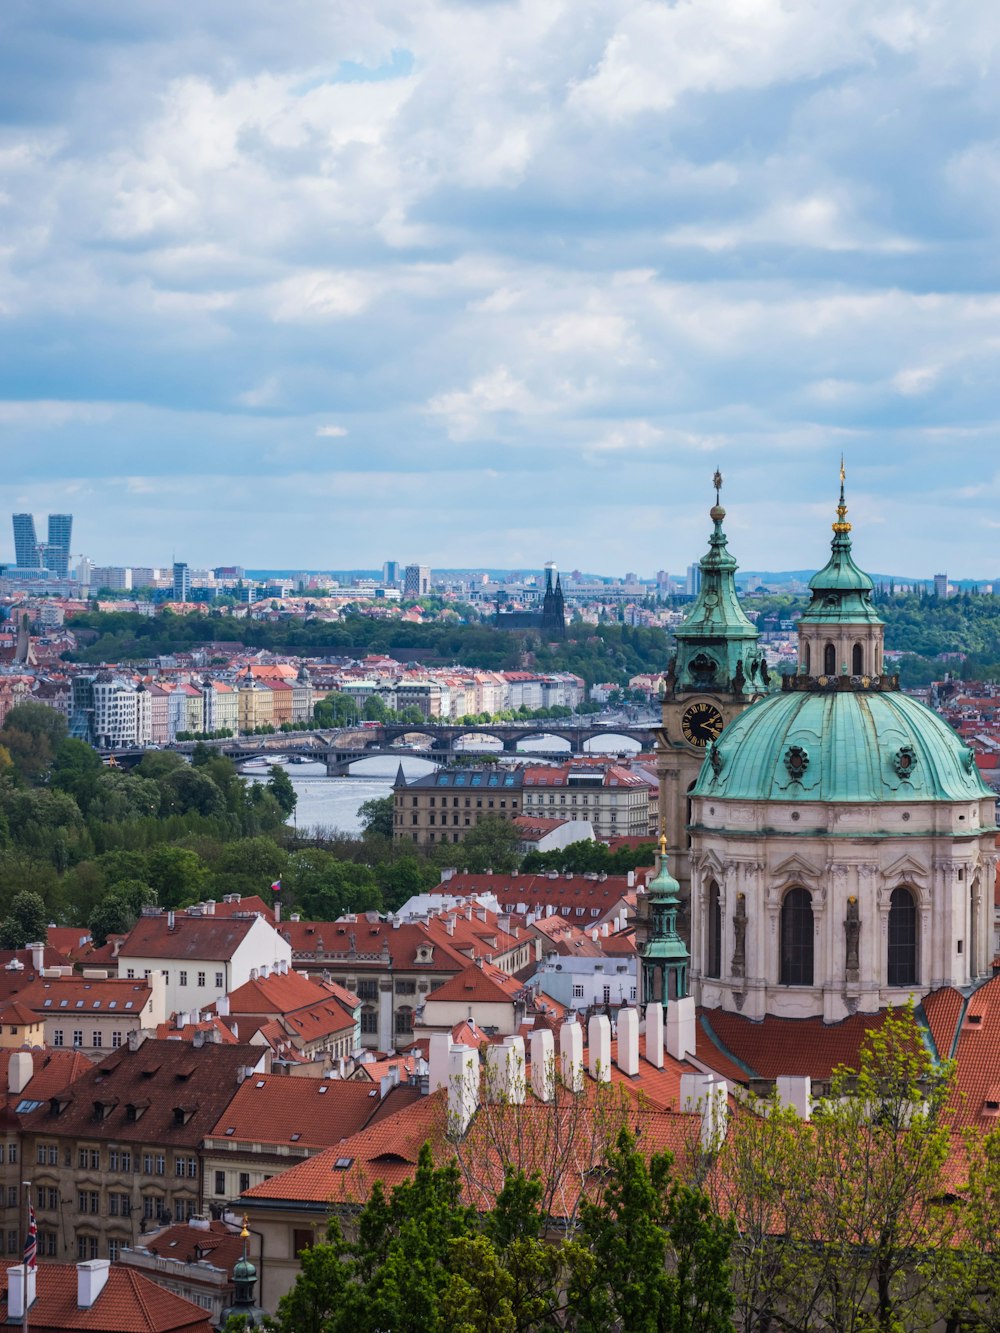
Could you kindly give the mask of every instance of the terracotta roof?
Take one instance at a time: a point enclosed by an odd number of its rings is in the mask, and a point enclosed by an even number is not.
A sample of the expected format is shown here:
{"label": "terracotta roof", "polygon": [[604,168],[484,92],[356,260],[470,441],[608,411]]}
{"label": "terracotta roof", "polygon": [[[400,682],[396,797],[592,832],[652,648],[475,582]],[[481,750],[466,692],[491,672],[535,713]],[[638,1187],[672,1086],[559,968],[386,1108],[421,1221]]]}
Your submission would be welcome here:
{"label": "terracotta roof", "polygon": [[965,1005],[965,998],[958,991],[951,987],[944,987],[924,997],[921,1005],[939,1057],[942,1061],[952,1057],[958,1033],[958,1023]]}
{"label": "terracotta roof", "polygon": [[46,933],[47,943],[65,957],[73,961],[83,958],[92,946],[93,940],[87,927],[67,927],[49,926]]}
{"label": "terracotta roof", "polygon": [[603,879],[584,875],[552,874],[528,874],[490,875],[461,873],[435,888],[430,892],[457,895],[470,895],[477,892],[494,894],[505,911],[516,911],[520,903],[529,911],[553,907],[559,913],[565,906],[575,913],[577,907],[584,909],[579,921],[585,924],[601,919],[634,889],[630,889],[627,876],[608,876]]}
{"label": "terracotta roof", "polygon": [[314,979],[301,976],[298,972],[290,971],[284,974],[269,973],[268,977],[250,980],[229,993],[229,1012],[233,1015],[248,1014],[277,1016],[299,1009],[303,1006],[330,999],[330,994],[321,983]]}
{"label": "terracotta roof", "polygon": [[[619,1123],[642,1129],[639,1143],[644,1151],[671,1149],[680,1154],[689,1152],[701,1117],[667,1112],[629,1096],[597,1094],[592,1080],[586,1079],[582,1096],[560,1092],[556,1106],[543,1105],[529,1095],[523,1107],[501,1104],[479,1110],[465,1138],[463,1195],[473,1206],[487,1206],[502,1186],[503,1168],[498,1145],[507,1144],[517,1155],[516,1164],[529,1174],[538,1169],[552,1192],[548,1202],[554,1216],[568,1216],[578,1203],[582,1180],[598,1185],[600,1177],[594,1170],[603,1160],[602,1143],[616,1139]],[[242,1196],[251,1212],[254,1205],[286,1207],[293,1201],[325,1213],[332,1202],[354,1203],[367,1197],[376,1179],[391,1187],[413,1176],[422,1144],[427,1143],[439,1164],[455,1156],[454,1144],[447,1137],[447,1093],[442,1089],[368,1126],[337,1145],[250,1189]],[[564,1169],[557,1179],[552,1179],[552,1160],[559,1160]]]}
{"label": "terracotta roof", "polygon": [[[330,1146],[359,1130],[371,1120],[382,1104],[378,1090],[366,1082],[273,1075],[255,1075],[246,1079],[209,1133],[212,1138],[317,1148]],[[391,1097],[393,1111],[420,1096],[416,1089],[402,1084],[387,1094],[386,1101]]]}
{"label": "terracotta roof", "polygon": [[[78,1079],[95,1068],[93,1062],[80,1050],[46,1049],[33,1049],[29,1052],[33,1062],[33,1075],[21,1092],[7,1095],[9,1105],[16,1106],[23,1100],[45,1101],[54,1094],[75,1083]],[[0,1087],[9,1088],[9,1077],[8,1070],[10,1058],[14,1051],[9,1049],[0,1049]]]}
{"label": "terracotta roof", "polygon": [[[117,1333],[213,1333],[204,1310],[162,1287],[134,1270],[114,1265],[109,1269],[106,1285],[90,1308],[80,1308],[77,1302],[77,1268],[71,1265],[45,1263],[40,1269],[36,1281],[36,1300],[29,1309],[30,1327],[34,1333],[105,1333],[112,1329]],[[0,1324],[9,1323],[6,1274],[13,1262],[2,1261],[3,1289],[0,1299]]]}
{"label": "terracotta roof", "polygon": [[[64,1136],[76,1135],[187,1146],[196,1145],[213,1126],[237,1090],[242,1069],[258,1064],[265,1052],[249,1045],[207,1044],[200,1048],[176,1041],[147,1040],[134,1051],[125,1047],[112,1052],[64,1091],[63,1109],[55,1116],[49,1103],[24,1118],[25,1131]],[[95,1104],[101,1102],[111,1110],[101,1119],[95,1119]],[[142,1108],[137,1118],[131,1118],[128,1107]],[[50,1096],[63,1098],[64,1089],[58,1087]]]}
{"label": "terracotta roof", "polygon": [[121,1016],[139,1016],[152,996],[152,989],[147,981],[114,977],[106,979],[85,979],[79,976],[51,978],[38,978],[28,983],[18,994],[17,999],[37,1013],[45,1016],[58,1014],[87,1013],[90,1017],[97,1013],[109,1013]]}
{"label": "terracotta roof", "polygon": [[427,998],[427,1003],[439,1002],[492,1003],[511,1004],[522,989],[520,984],[497,968],[487,963],[470,965],[436,989]]}
{"label": "terracotta roof", "polygon": [[180,1027],[176,1026],[176,1021],[165,1022],[157,1025],[155,1035],[157,1039],[179,1041],[191,1043],[198,1032],[218,1034],[218,1040],[223,1044],[235,1044],[238,1039],[224,1021],[216,1016],[206,1020],[193,1023],[187,1023]]}
{"label": "terracotta roof", "polygon": [[243,1242],[238,1233],[220,1220],[212,1219],[207,1230],[184,1223],[174,1225],[152,1234],[148,1233],[140,1238],[139,1247],[160,1257],[173,1259],[185,1263],[195,1263],[204,1260],[231,1273],[233,1265],[242,1257]]}
{"label": "terracotta roof", "polygon": [[0,1003],[0,1023],[15,1026],[36,1026],[43,1021],[32,1009],[26,1006],[21,997],[17,999],[11,999]]}
{"label": "terracotta roof", "polygon": [[190,960],[229,960],[253,927],[257,918],[193,917],[180,913],[174,913],[174,928],[170,929],[168,914],[160,914],[141,917],[120,948],[118,957],[156,958]]}
{"label": "terracotta roof", "polygon": [[1000,977],[994,977],[976,989],[969,998],[958,1032],[955,1056],[957,1063],[954,1104],[957,1126],[977,1126],[985,1130],[995,1128],[1000,1118]]}
{"label": "terracotta roof", "polygon": [[[815,1079],[827,1079],[838,1064],[857,1068],[861,1048],[868,1032],[878,1030],[885,1020],[886,1010],[876,1014],[857,1014],[835,1024],[824,1024],[820,1018],[791,1019],[768,1016],[761,1021],[753,1021],[721,1009],[700,1010],[703,1025],[708,1037],[714,1036],[722,1054],[734,1058],[733,1063],[747,1066],[758,1077],[772,1079],[782,1075],[807,1075]],[[710,1059],[710,1047],[706,1047],[706,1059]],[[751,1076],[743,1073],[743,1082]]]}

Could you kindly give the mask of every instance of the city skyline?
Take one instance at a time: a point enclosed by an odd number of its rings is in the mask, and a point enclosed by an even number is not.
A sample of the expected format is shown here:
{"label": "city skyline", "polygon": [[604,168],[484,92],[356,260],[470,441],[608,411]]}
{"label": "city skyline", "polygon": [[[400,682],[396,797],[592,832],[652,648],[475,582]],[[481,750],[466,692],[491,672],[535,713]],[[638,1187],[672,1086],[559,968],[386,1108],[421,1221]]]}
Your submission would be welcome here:
{"label": "city skyline", "polygon": [[849,505],[864,563],[916,577],[993,578],[998,524],[996,369],[998,22],[994,7],[972,0],[946,11],[929,0],[825,6],[706,4],[387,5],[286,10],[228,0],[182,20],[149,3],[122,12],[106,0],[86,11],[11,3],[0,17],[0,203],[9,253],[0,286],[0,405],[10,512],[73,512],[75,547],[95,562],[233,562],[307,568],[381,565],[386,547],[436,569],[482,561],[515,569],[550,556],[563,568],[683,569],[704,550],[712,468],[722,467],[729,542],[742,567],[779,570],[821,564],[841,451],[847,455]]}

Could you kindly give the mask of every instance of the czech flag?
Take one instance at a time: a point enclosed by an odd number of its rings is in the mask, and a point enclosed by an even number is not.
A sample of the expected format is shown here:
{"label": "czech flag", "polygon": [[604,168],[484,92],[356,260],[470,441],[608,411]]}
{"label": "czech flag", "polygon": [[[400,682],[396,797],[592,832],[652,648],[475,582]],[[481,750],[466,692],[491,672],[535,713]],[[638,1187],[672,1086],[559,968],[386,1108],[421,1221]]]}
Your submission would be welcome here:
{"label": "czech flag", "polygon": [[272,883],[271,888],[272,893],[281,893],[281,882],[279,878],[278,880]]}

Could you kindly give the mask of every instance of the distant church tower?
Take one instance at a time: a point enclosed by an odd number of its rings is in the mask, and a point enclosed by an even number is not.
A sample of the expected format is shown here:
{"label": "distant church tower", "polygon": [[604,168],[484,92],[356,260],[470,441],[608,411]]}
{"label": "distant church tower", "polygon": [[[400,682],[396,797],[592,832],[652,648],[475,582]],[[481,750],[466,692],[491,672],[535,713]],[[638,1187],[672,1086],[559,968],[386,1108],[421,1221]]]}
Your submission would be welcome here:
{"label": "distant church tower", "polygon": [[700,560],[701,588],[682,625],[675,632],[677,651],[671,662],[662,697],[662,723],[657,742],[657,766],[660,783],[660,819],[668,857],[681,887],[682,898],[687,899],[690,886],[689,794],[708,752],[728,722],[768,692],[769,678],[763,654],[758,649],[758,632],[742,610],[735,586],[736,561],[728,551],[722,525],[726,512],[720,503],[722,475],[715,472],[716,503],[709,511],[713,524],[708,553]]}

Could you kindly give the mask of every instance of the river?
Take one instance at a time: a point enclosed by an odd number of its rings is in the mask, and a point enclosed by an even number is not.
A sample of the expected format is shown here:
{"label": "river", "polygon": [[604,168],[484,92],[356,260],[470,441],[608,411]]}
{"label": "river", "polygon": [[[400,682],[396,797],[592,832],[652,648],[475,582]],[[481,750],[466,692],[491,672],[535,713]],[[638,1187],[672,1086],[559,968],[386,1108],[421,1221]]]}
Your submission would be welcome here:
{"label": "river", "polygon": [[[350,835],[361,833],[359,810],[364,802],[390,795],[401,762],[406,778],[413,779],[432,771],[436,765],[413,754],[399,756],[378,756],[360,761],[354,768],[364,770],[359,776],[328,777],[324,764],[317,762],[283,764],[298,796],[298,802],[292,821],[299,830],[335,828]],[[590,753],[617,753],[623,750],[635,751],[639,746],[625,738],[596,739],[589,747]],[[549,738],[544,740],[521,742],[520,753],[529,754],[533,748],[550,753],[564,746],[568,755],[568,743]],[[487,754],[499,752],[501,743],[490,744],[485,741],[476,746],[468,745],[465,752]],[[250,765],[243,768],[244,776],[260,781],[266,780],[266,769]]]}

